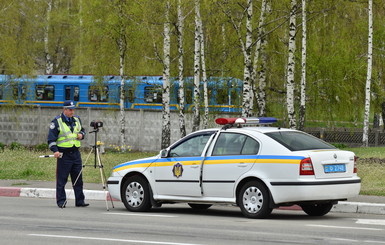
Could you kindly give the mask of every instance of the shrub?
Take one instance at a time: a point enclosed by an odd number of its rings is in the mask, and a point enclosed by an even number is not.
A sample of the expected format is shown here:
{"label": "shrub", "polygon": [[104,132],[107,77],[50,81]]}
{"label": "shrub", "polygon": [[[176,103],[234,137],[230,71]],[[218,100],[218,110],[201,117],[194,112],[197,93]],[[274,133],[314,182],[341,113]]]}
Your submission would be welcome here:
{"label": "shrub", "polygon": [[12,142],[9,146],[9,149],[12,150],[18,150],[23,149],[23,147],[20,143],[16,142]]}
{"label": "shrub", "polygon": [[36,151],[46,151],[48,148],[48,144],[46,143],[43,143],[39,144],[34,147]]}
{"label": "shrub", "polygon": [[3,152],[4,152],[5,147],[6,145],[5,144],[0,142],[0,151]]}

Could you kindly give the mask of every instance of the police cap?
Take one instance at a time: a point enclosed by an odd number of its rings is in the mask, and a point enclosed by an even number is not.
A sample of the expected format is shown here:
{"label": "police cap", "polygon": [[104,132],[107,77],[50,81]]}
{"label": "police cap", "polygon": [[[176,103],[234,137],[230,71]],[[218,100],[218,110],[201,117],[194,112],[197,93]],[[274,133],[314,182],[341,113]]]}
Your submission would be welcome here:
{"label": "police cap", "polygon": [[66,109],[75,109],[76,107],[73,101],[69,100],[68,100],[64,102],[63,107]]}

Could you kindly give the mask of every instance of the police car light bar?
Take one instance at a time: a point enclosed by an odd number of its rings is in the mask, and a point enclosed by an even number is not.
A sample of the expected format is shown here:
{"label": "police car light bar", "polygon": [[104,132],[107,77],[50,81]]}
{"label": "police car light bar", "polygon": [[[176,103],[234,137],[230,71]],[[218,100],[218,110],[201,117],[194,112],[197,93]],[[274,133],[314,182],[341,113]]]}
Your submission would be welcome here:
{"label": "police car light bar", "polygon": [[252,117],[248,118],[217,118],[215,121],[216,123],[220,125],[235,124],[271,124],[277,122],[277,119],[273,117]]}

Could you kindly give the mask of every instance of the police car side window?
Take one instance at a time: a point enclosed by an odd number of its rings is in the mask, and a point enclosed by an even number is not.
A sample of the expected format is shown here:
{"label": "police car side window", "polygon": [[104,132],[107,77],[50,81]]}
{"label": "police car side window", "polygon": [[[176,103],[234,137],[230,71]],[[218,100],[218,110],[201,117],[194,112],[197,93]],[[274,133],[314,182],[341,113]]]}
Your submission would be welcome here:
{"label": "police car side window", "polygon": [[254,155],[258,154],[260,146],[259,142],[249,137],[248,136],[245,142],[244,146],[241,153],[243,155]]}
{"label": "police car side window", "polygon": [[253,155],[258,153],[259,149],[259,143],[253,139],[247,136],[242,134],[230,133],[221,133],[214,147],[212,155],[214,156],[227,155]]}
{"label": "police car side window", "polygon": [[175,147],[171,149],[169,155],[172,157],[184,157],[199,156],[203,153],[204,148],[208,141],[211,135],[209,134],[205,134],[207,135],[199,135],[195,137],[188,139]]}

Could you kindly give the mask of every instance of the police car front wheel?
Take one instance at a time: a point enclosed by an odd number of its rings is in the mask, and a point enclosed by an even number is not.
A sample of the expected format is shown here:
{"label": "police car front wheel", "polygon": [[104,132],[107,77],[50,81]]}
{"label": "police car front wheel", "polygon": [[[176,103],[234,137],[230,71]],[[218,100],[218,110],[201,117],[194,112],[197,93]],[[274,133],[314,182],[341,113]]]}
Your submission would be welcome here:
{"label": "police car front wheel", "polygon": [[269,204],[269,199],[270,201],[268,189],[261,183],[257,181],[249,181],[241,188],[238,194],[238,203],[243,215],[249,218],[264,218],[269,215],[272,211]]}
{"label": "police car front wheel", "polygon": [[143,177],[139,176],[131,176],[124,182],[122,192],[122,199],[125,206],[129,211],[134,211],[138,212],[143,211],[147,211],[151,208],[151,204],[149,186],[147,182]]}

